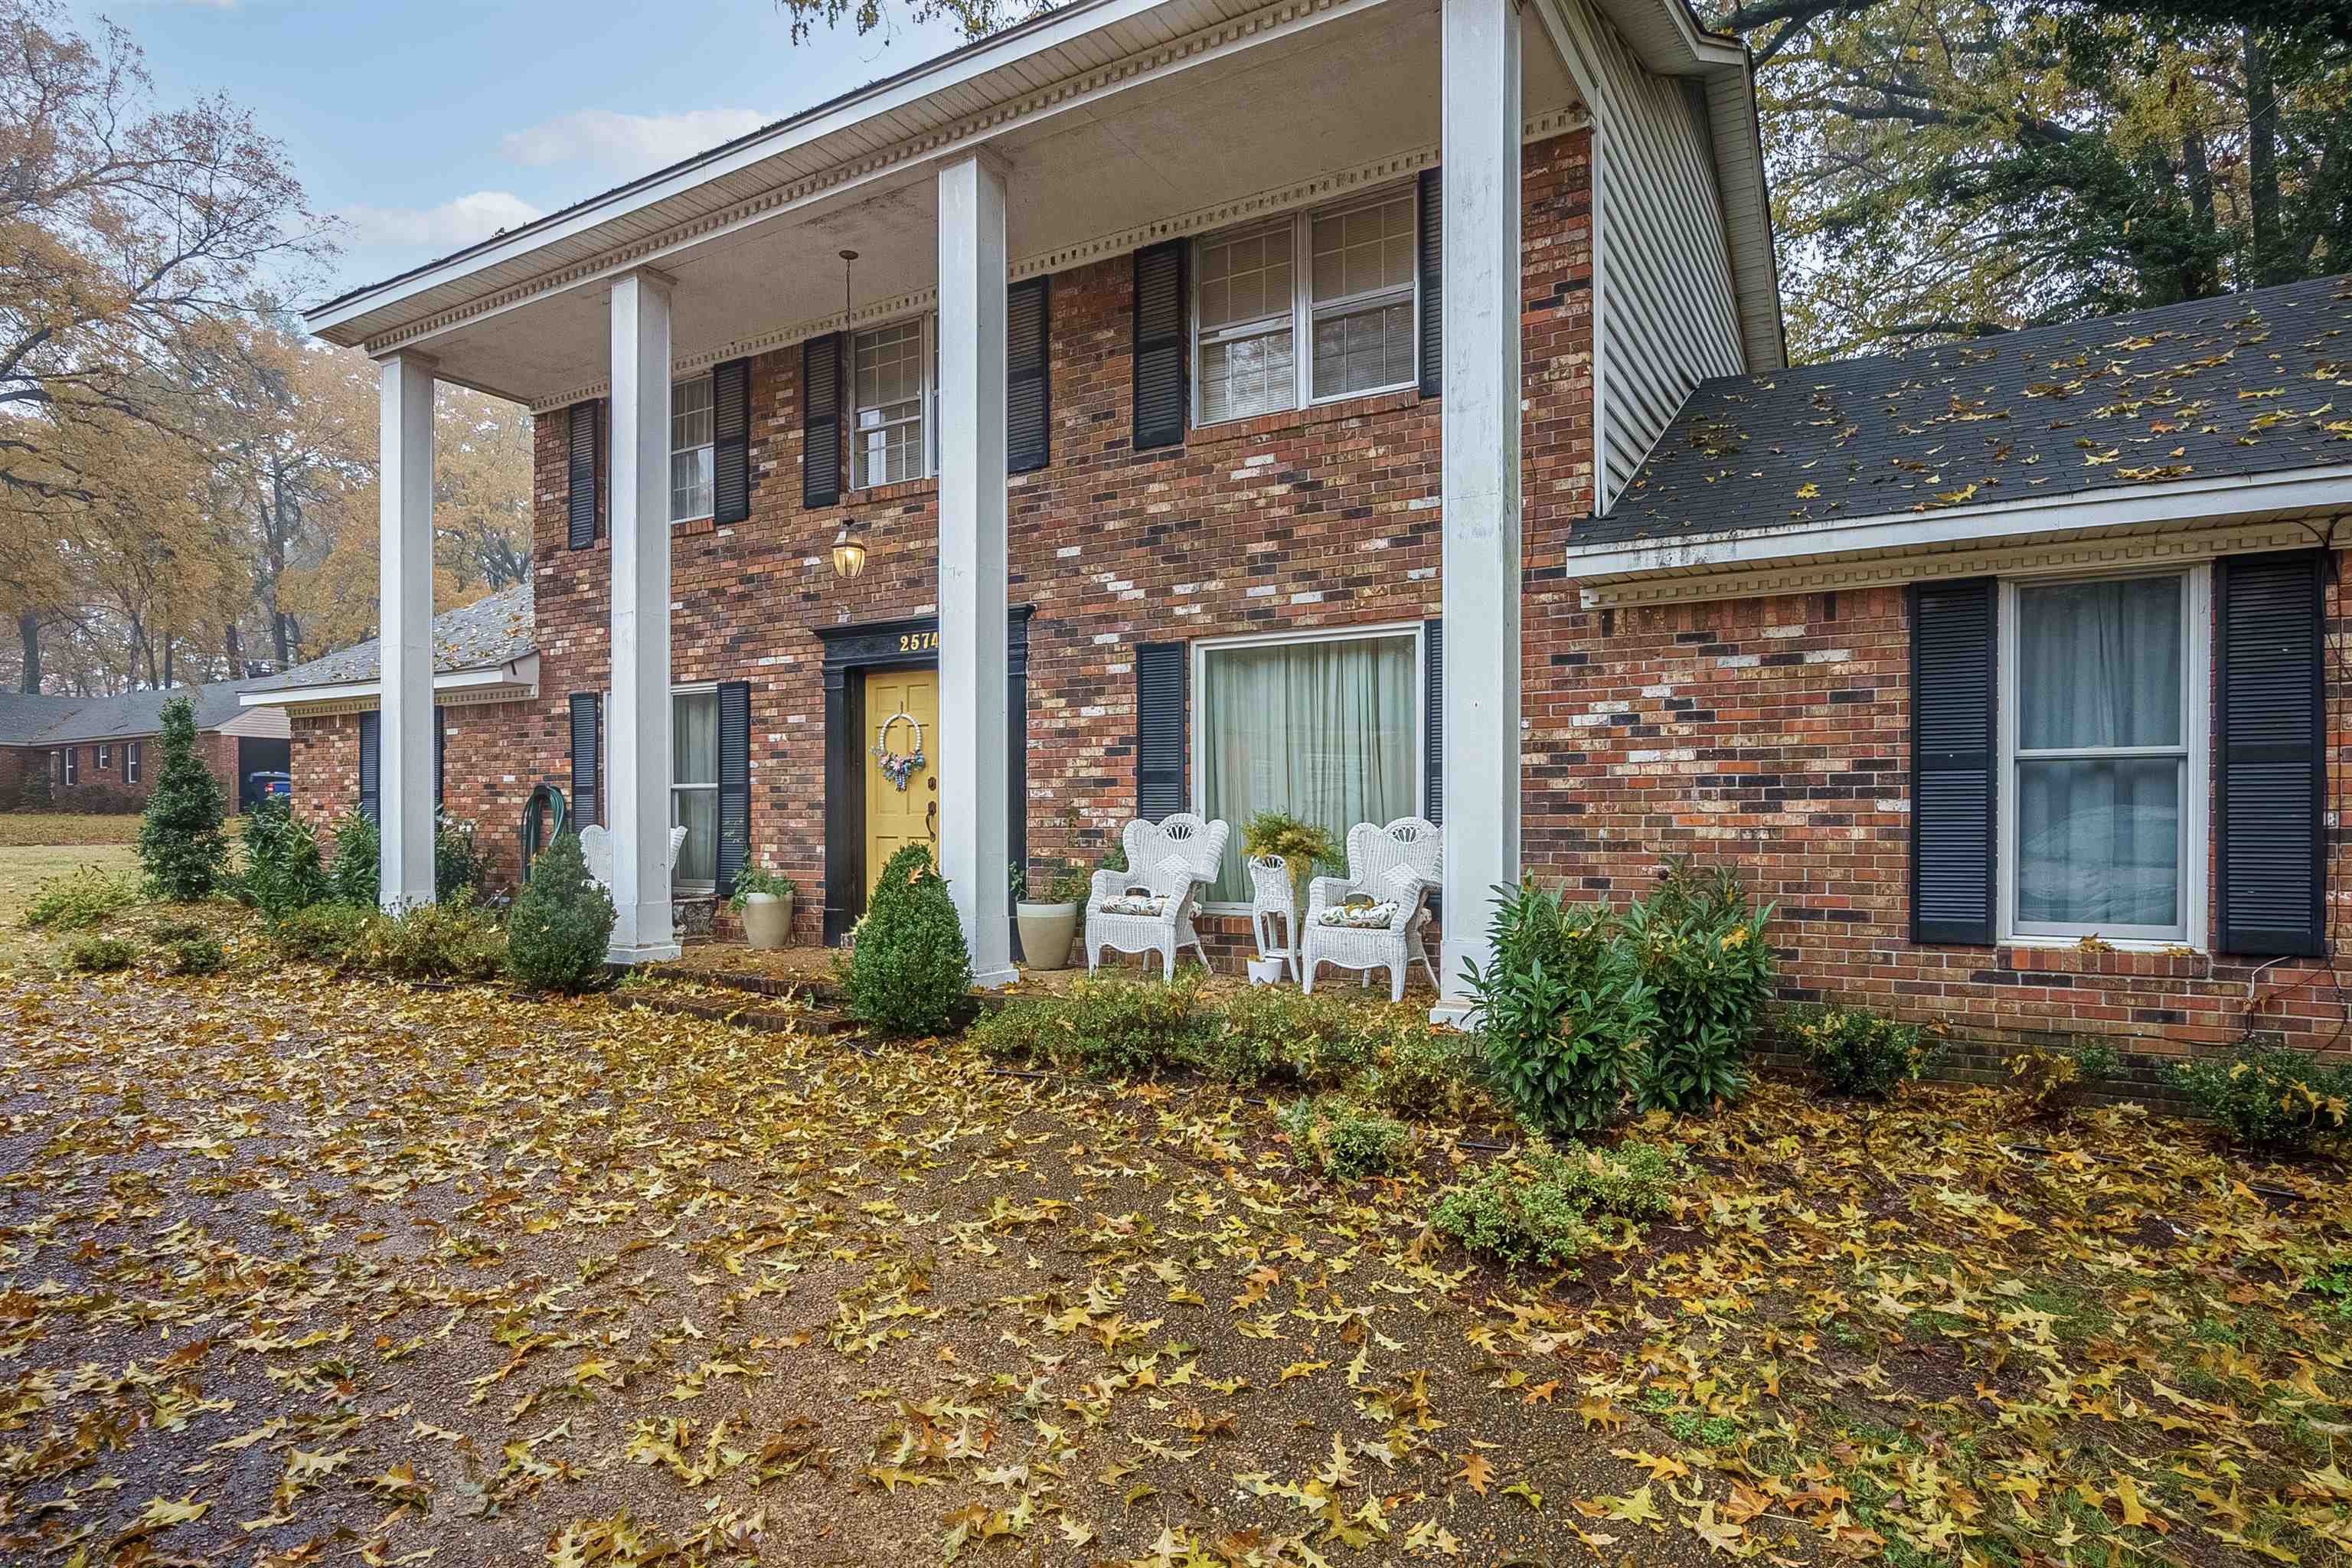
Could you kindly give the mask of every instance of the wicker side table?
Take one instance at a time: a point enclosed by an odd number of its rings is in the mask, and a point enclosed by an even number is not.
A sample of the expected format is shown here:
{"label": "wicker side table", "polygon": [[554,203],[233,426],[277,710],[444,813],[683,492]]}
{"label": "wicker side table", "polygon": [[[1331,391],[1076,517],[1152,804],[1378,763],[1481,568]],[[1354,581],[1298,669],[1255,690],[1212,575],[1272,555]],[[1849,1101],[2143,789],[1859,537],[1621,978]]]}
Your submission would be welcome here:
{"label": "wicker side table", "polygon": [[[1252,885],[1251,918],[1259,957],[1278,961],[1294,980],[1298,977],[1297,949],[1300,935],[1295,889],[1284,856],[1264,855],[1249,858],[1248,866]],[[1276,921],[1280,920],[1280,945],[1276,942]]]}

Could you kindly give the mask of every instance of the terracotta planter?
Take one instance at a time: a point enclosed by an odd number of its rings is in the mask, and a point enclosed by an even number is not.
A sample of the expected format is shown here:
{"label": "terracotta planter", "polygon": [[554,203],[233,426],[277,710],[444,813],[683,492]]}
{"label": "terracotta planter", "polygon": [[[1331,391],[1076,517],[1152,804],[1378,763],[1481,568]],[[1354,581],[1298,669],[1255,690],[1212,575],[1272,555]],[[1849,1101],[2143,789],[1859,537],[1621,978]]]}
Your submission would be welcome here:
{"label": "terracotta planter", "polygon": [[789,946],[794,902],[793,895],[788,892],[782,895],[754,892],[745,895],[740,918],[747,943],[753,949],[779,949]]}
{"label": "terracotta planter", "polygon": [[1033,903],[1024,901],[1016,904],[1016,921],[1026,965],[1033,970],[1059,970],[1066,964],[1078,923],[1080,906],[1075,903]]}

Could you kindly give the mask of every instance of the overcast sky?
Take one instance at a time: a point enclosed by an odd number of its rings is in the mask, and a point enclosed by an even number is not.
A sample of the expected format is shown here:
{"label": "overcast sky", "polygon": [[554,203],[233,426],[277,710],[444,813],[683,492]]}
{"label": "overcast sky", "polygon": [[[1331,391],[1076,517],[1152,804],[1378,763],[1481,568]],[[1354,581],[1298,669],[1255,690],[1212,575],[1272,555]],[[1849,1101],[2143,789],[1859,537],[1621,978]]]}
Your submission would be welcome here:
{"label": "overcast sky", "polygon": [[382,279],[955,47],[961,40],[946,27],[869,35],[819,32],[797,47],[772,0],[73,0],[79,19],[109,14],[141,41],[166,104],[217,88],[252,110],[265,131],[284,142],[316,208],[347,223],[336,290]]}

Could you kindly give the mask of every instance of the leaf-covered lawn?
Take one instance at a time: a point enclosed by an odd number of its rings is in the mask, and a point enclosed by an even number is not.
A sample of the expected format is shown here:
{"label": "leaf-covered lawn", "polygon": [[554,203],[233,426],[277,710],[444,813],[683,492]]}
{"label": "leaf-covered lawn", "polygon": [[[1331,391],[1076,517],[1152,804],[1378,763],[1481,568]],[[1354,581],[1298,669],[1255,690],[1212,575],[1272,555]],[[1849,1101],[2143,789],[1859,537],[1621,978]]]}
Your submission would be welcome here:
{"label": "leaf-covered lawn", "polygon": [[129,845],[135,840],[142,818],[135,813],[99,814],[0,811],[0,848],[42,846]]}
{"label": "leaf-covered lawn", "polygon": [[20,972],[0,990],[0,1561],[12,1563],[1045,1563],[1874,1562],[2338,1563],[2352,1541],[2347,1323],[2300,1282],[2352,1247],[2339,1173],[2224,1160],[2192,1132],[2105,1111],[2064,1131],[2012,1128],[1993,1094],[1926,1091],[1873,1115],[1771,1085],[1720,1118],[1653,1125],[1704,1168],[1677,1217],[1580,1279],[1504,1279],[1423,1231],[1435,1184],[1489,1154],[1433,1139],[1413,1179],[1334,1192],[1297,1173],[1266,1110],[1190,1085],[1106,1089],[999,1072],[951,1045],[858,1048],[585,1003],[373,988],[308,973],[81,982]]}

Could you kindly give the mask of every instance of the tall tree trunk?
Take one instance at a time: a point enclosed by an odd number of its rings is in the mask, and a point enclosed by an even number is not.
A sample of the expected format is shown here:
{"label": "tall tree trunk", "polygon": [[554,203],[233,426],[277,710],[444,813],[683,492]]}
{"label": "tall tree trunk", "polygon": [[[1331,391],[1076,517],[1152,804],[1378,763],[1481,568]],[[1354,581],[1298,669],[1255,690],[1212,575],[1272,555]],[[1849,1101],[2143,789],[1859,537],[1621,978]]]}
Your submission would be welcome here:
{"label": "tall tree trunk", "polygon": [[224,637],[224,650],[228,664],[229,679],[233,680],[244,679],[247,673],[242,650],[240,631],[233,618],[226,623]]}
{"label": "tall tree trunk", "polygon": [[2187,298],[2209,298],[2221,292],[2211,246],[2216,235],[2216,215],[2208,150],[2201,131],[2191,130],[2183,137],[2182,160],[2200,250],[2191,270],[2183,278]]}
{"label": "tall tree trunk", "polygon": [[2280,226],[2280,184],[2277,164],[2278,105],[2270,54],[2257,30],[2249,25],[2242,29],[2248,113],[2249,148],[2249,190],[2252,221],[2251,270],[2255,287],[2290,280],[2284,268],[2284,249]]}
{"label": "tall tree trunk", "polygon": [[37,612],[25,611],[18,616],[21,661],[20,691],[26,694],[35,694],[40,690],[42,678],[40,640],[40,619]]}
{"label": "tall tree trunk", "polygon": [[271,613],[271,623],[274,648],[279,669],[290,668],[295,661],[292,656],[293,624],[291,616],[273,609]]}
{"label": "tall tree trunk", "polygon": [[[174,683],[173,660],[173,647],[172,637],[167,632],[162,638],[162,687],[168,690]],[[151,658],[151,670],[152,662]]]}

